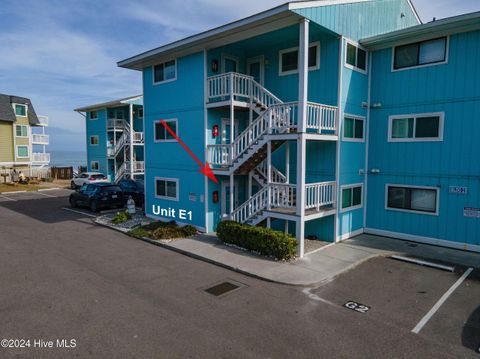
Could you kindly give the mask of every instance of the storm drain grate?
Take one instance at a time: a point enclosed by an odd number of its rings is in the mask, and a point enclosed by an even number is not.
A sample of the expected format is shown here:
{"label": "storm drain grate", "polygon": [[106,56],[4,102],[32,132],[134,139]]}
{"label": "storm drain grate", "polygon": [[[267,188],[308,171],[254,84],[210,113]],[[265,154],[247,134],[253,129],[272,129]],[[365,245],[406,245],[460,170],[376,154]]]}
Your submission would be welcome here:
{"label": "storm drain grate", "polygon": [[234,284],[230,282],[224,282],[209,288],[205,289],[206,292],[212,295],[216,296],[220,296],[227,293],[239,288],[241,288],[239,286]]}

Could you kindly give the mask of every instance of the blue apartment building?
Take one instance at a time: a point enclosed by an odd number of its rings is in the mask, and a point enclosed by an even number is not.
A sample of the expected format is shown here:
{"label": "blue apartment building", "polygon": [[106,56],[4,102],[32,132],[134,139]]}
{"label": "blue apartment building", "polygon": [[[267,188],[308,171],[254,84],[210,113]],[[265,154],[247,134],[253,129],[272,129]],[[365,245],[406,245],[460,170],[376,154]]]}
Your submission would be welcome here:
{"label": "blue apartment building", "polygon": [[106,175],[112,183],[125,178],[136,179],[144,179],[144,130],[143,97],[140,95],[74,109],[85,117],[86,128],[87,168],[89,172],[100,172]]}
{"label": "blue apartment building", "polygon": [[[410,0],[327,1],[294,1],[238,21],[160,47],[119,62],[118,66],[143,72],[146,213],[149,217],[194,225],[204,232],[214,232],[220,220],[229,219],[253,225],[262,225],[292,233],[297,238],[299,255],[304,256],[304,238],[336,242],[364,233],[374,234],[480,252],[480,162],[474,156],[480,124],[480,12],[422,24]],[[203,163],[209,162],[218,181],[212,181],[199,172],[199,166],[159,120],[164,121]],[[111,165],[105,156],[102,165]]]}

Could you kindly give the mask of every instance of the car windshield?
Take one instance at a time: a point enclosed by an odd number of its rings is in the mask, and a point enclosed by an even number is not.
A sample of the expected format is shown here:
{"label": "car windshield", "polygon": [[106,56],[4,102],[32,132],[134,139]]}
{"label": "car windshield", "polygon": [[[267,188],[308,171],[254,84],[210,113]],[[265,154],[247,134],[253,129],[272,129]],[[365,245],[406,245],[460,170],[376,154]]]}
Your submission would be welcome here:
{"label": "car windshield", "polygon": [[136,189],[136,185],[135,182],[131,181],[124,181],[120,183],[121,187],[122,187],[129,189]]}
{"label": "car windshield", "polygon": [[113,186],[108,186],[102,187],[102,192],[121,192],[121,188],[117,185],[111,185]]}

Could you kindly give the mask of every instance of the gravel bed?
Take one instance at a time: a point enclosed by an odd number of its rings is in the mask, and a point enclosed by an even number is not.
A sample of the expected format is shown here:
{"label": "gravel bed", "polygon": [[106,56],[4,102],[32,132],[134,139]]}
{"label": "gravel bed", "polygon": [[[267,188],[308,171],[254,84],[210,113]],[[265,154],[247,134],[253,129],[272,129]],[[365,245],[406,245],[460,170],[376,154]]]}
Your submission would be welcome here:
{"label": "gravel bed", "polygon": [[146,225],[154,221],[153,220],[144,216],[143,214],[139,213],[135,213],[132,218],[123,223],[117,224],[112,224],[112,219],[115,217],[116,213],[108,213],[110,214],[103,215],[96,218],[94,222],[105,225],[127,232],[131,230],[136,227]]}

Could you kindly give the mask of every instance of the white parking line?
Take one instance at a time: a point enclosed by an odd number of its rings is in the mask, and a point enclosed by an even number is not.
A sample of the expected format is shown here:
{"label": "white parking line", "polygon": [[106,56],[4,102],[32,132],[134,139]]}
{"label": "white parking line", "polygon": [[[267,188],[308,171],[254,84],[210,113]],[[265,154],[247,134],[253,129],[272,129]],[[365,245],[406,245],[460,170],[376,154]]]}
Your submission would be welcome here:
{"label": "white parking line", "polygon": [[47,197],[54,198],[58,197],[56,196],[40,192],[37,192],[37,194]]}
{"label": "white parking line", "polygon": [[306,288],[301,291],[311,299],[317,301],[330,305],[337,307],[339,307],[338,305],[332,302],[320,297],[316,294],[311,292],[311,291],[316,288]]}
{"label": "white parking line", "polygon": [[65,208],[61,208],[64,210],[79,214],[84,215],[91,217],[96,217],[96,215],[94,215],[87,213],[75,210],[70,208],[64,207]]}
{"label": "white parking line", "polygon": [[420,321],[415,327],[412,331],[413,333],[418,334],[427,323],[444,303],[449,297],[463,282],[470,274],[473,270],[473,268],[470,268],[464,272],[464,273],[444,295],[437,302],[431,309]]}
{"label": "white parking line", "polygon": [[17,200],[7,197],[3,195],[0,195],[0,198],[3,198],[10,201],[17,201]]}

